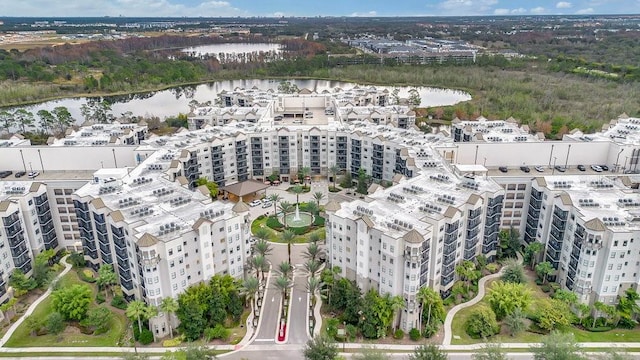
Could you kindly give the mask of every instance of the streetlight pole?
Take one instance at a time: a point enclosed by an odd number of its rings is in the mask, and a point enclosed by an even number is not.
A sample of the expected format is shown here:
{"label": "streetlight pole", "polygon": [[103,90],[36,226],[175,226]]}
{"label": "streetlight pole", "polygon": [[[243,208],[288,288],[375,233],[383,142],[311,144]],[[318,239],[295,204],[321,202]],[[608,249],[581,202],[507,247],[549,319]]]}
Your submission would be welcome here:
{"label": "streetlight pole", "polygon": [[619,153],[618,153],[615,165],[615,171],[618,172],[619,168],[619,158],[621,154],[624,150],[624,148],[620,149]]}
{"label": "streetlight pole", "polygon": [[346,340],[347,335],[346,330],[346,321],[343,321],[344,336],[343,337],[343,353],[345,352]]}

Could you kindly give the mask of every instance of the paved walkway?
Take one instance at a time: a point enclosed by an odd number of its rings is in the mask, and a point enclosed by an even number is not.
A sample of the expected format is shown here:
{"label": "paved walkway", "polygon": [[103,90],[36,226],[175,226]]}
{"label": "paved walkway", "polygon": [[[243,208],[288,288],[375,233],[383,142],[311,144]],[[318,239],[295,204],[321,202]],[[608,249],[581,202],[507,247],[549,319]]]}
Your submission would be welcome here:
{"label": "paved walkway", "polygon": [[46,292],[41,295],[38,299],[31,304],[23,315],[14,323],[10,327],[0,341],[0,346],[4,346],[11,337],[17,328],[24,322],[27,317],[31,315],[38,305],[43,301],[51,294],[54,284],[62,277],[68,273],[71,269],[72,265],[66,262],[68,255],[63,257],[59,262],[64,265],[65,269],[59,274],[55,278],[51,283],[48,288]]}
{"label": "paved walkway", "polygon": [[[460,310],[470,307],[480,302],[485,295],[486,289],[486,282],[500,277],[503,273],[504,267],[502,267],[497,273],[491,274],[484,277],[479,280],[478,285],[478,294],[472,299],[464,303],[459,304],[455,306],[447,313],[444,324],[444,332],[443,345],[451,345],[452,335],[453,337],[452,328],[452,323],[455,316]],[[522,257],[518,252],[517,256],[520,263],[522,263]]]}

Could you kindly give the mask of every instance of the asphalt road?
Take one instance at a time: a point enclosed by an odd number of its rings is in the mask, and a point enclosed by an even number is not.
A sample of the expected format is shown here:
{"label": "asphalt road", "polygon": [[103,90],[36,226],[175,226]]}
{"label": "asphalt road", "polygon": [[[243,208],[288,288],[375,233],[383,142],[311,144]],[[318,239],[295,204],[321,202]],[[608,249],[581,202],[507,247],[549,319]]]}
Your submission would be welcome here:
{"label": "asphalt road", "polygon": [[294,285],[292,291],[292,300],[290,310],[291,314],[290,316],[288,344],[305,344],[308,339],[308,330],[307,326],[308,310],[308,298],[306,289],[307,275],[300,270],[296,270],[296,275],[294,278]]}
{"label": "asphalt road", "polygon": [[279,308],[281,300],[281,295],[279,291],[275,289],[273,284],[275,280],[275,276],[270,276],[266,288],[265,295],[263,301],[263,306],[257,334],[254,340],[254,343],[263,344],[275,344],[277,326],[279,315]]}

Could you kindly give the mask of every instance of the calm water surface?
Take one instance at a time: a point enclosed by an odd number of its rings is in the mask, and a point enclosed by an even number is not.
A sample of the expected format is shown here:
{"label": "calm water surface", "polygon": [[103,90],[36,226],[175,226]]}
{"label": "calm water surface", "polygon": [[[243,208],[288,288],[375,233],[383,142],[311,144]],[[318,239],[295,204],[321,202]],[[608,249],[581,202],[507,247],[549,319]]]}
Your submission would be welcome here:
{"label": "calm water surface", "polygon": [[[135,116],[157,116],[161,119],[190,111],[188,104],[192,99],[199,102],[214,101],[222,90],[230,91],[237,88],[249,88],[256,87],[263,90],[272,89],[276,90],[281,80],[254,80],[243,80],[221,81],[198,85],[177,87],[160,91],[104,98],[112,104],[112,114],[119,118],[123,113],[130,112]],[[461,102],[470,100],[471,96],[465,92],[454,90],[423,87],[418,87],[422,102],[421,107],[452,105]],[[40,103],[23,107],[35,114],[42,109],[51,110],[58,106],[66,106],[79,124],[84,121],[80,111],[81,106],[91,100],[100,100],[100,98],[68,98]],[[305,88],[319,92],[337,87],[344,89],[352,88],[358,84],[337,81],[317,80],[292,80],[300,89]],[[413,87],[397,87],[400,91],[400,97],[408,98],[408,91]],[[396,87],[375,86],[379,88],[393,91]]]}

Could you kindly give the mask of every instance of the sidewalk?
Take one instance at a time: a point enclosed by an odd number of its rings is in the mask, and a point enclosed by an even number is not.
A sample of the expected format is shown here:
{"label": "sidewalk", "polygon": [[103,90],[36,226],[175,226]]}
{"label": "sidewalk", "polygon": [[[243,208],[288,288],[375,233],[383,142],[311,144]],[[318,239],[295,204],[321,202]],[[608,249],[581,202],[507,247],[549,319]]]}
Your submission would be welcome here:
{"label": "sidewalk", "polygon": [[66,268],[59,274],[54,279],[49,286],[46,292],[41,295],[38,299],[31,304],[23,315],[14,323],[10,327],[5,334],[0,340],[0,346],[4,347],[6,343],[11,337],[17,328],[24,322],[27,317],[31,315],[38,305],[43,301],[51,294],[53,285],[62,277],[68,273],[71,269],[73,265],[66,263],[67,255],[60,259],[60,263],[62,263]]}

